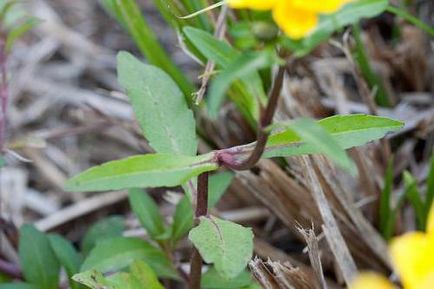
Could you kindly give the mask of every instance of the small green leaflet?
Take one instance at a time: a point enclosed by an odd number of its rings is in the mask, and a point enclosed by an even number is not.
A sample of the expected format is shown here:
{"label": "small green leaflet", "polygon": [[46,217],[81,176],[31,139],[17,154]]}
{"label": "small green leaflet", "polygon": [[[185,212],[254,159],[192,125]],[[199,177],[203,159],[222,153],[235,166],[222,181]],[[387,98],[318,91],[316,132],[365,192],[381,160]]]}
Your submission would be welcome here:
{"label": "small green leaflet", "polygon": [[35,26],[40,23],[42,21],[38,19],[33,17],[26,17],[21,23],[14,25],[14,26],[8,33],[7,39],[6,42],[6,50],[9,51],[11,50],[13,45],[17,39],[21,37]]}
{"label": "small green leaflet", "polygon": [[99,166],[94,167],[85,171],[69,180],[65,185],[66,191],[101,191],[152,187],[175,186],[183,184],[192,178],[204,172],[214,170],[218,168],[216,163],[212,161],[212,154],[197,156],[186,156],[166,154],[148,154],[130,157],[122,160],[112,161]]}
{"label": "small green leaflet", "polygon": [[[255,124],[259,116],[259,104],[266,102],[267,97],[264,91],[261,77],[257,71],[251,71],[248,75],[244,77],[239,81],[235,81],[228,95],[246,117]],[[242,55],[241,52],[232,47],[229,43],[217,39],[207,32],[193,27],[184,27],[183,31],[188,38],[207,59],[214,61],[219,68],[226,69]]]}
{"label": "small green leaflet", "polygon": [[205,289],[237,289],[246,287],[254,283],[252,276],[250,272],[246,270],[243,271],[238,275],[234,278],[230,279],[224,278],[220,275],[214,267],[211,267],[208,271],[203,274],[201,280],[201,287]]}
{"label": "small green leaflet", "polygon": [[104,218],[93,224],[91,226],[86,233],[82,240],[81,245],[81,249],[85,256],[87,255],[97,242],[108,239],[114,237],[118,237],[122,236],[122,234],[125,228],[125,224],[123,217],[117,216],[109,216],[111,217]]}
{"label": "small green leaflet", "polygon": [[[341,148],[346,149],[365,144],[371,141],[380,139],[388,133],[397,131],[403,127],[403,123],[398,121],[382,117],[359,114],[352,115],[340,115],[334,116],[320,120],[318,123],[321,126],[334,138]],[[265,158],[294,156],[308,154],[320,153],[319,148],[303,142],[296,132],[291,129],[288,129],[283,131],[272,134],[269,138],[265,152],[263,157]],[[272,126],[280,126],[278,124]]]}
{"label": "small green leaflet", "polygon": [[130,205],[134,213],[137,217],[142,225],[150,236],[154,240],[163,235],[166,231],[166,229],[162,215],[160,214],[159,207],[148,193],[142,190],[138,189],[130,189],[129,192],[129,199]]}
{"label": "small green leaflet", "polygon": [[235,223],[223,220],[211,216],[209,217],[201,217],[199,225],[191,230],[189,234],[189,238],[200,253],[206,263],[214,264],[215,268],[220,275],[225,278],[230,279],[239,275],[245,268],[252,256],[253,250],[253,233],[250,228],[246,228]]}
{"label": "small green leaflet", "polygon": [[137,238],[118,237],[99,242],[94,248],[81,266],[81,271],[86,271],[94,269],[104,273],[107,272],[111,272],[120,270],[128,266],[133,262],[139,260],[143,260],[161,277],[165,277],[177,279],[177,274],[170,261],[167,257],[164,252],[145,241]]}
{"label": "small green leaflet", "polygon": [[357,172],[356,166],[348,156],[345,151],[329,133],[320,125],[314,121],[310,119],[305,118],[301,118],[291,122],[288,125],[289,128],[296,132],[297,135],[307,144],[317,148],[319,152],[325,155],[342,167],[353,174]]}
{"label": "small green leaflet", "polygon": [[1,168],[6,165],[6,162],[3,156],[1,154],[0,157],[0,168]]}
{"label": "small green leaflet", "polygon": [[50,242],[47,236],[38,230],[32,225],[25,224],[20,228],[19,249],[18,247],[21,267],[26,281],[42,289],[57,289],[59,280],[60,266],[56,257],[51,247]]}
{"label": "small green leaflet", "polygon": [[252,52],[243,54],[230,63],[215,79],[211,84],[208,97],[208,110],[211,118],[216,118],[218,115],[218,110],[223,102],[226,91],[235,80],[244,79],[251,75],[253,71],[258,71],[258,70],[270,67],[279,62],[278,58],[273,51],[267,50],[262,51]]}
{"label": "small green leaflet", "polygon": [[142,284],[143,288],[148,289],[164,289],[163,285],[159,282],[157,275],[155,273],[149,265],[142,261],[135,261],[130,267],[130,271],[133,276],[138,280],[140,284]]}
{"label": "small green leaflet", "polygon": [[[70,279],[74,274],[78,273],[82,261],[81,257],[75,249],[71,243],[71,242],[59,235],[55,234],[49,235],[49,240],[52,248],[60,264],[65,270]],[[73,289],[78,289],[82,288],[79,284],[73,281],[69,280],[70,282],[70,287]]]}
{"label": "small green leaflet", "polygon": [[143,131],[144,135],[154,149],[160,153],[170,153],[184,155],[196,155],[197,147],[195,120],[192,112],[188,107],[183,94],[176,84],[167,73],[155,66],[144,64],[132,55],[126,52],[120,52],[117,57],[118,63],[118,76],[120,84],[125,88],[128,96],[132,105],[137,119]]}

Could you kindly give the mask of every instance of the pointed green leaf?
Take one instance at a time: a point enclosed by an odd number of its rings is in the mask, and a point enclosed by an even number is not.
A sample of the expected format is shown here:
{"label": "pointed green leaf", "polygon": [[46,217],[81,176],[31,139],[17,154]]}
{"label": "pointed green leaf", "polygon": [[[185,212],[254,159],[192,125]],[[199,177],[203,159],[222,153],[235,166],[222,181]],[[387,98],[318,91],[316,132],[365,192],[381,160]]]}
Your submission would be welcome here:
{"label": "pointed green leaf", "polygon": [[417,226],[420,231],[425,229],[426,218],[425,220],[424,206],[421,195],[417,186],[417,182],[415,178],[406,170],[403,175],[404,179],[405,191],[405,196],[410,202],[416,214]]}
{"label": "pointed green leaf", "polygon": [[[334,116],[320,120],[318,124],[324,128],[336,141],[340,147],[346,149],[365,144],[371,141],[380,139],[388,133],[397,131],[403,127],[403,123],[398,121],[382,117],[358,114],[352,115],[340,115]],[[290,129],[284,131],[272,134],[269,138],[264,156],[265,158],[293,156],[307,154],[320,153],[319,148],[303,142],[296,132]]]}
{"label": "pointed green leaf", "polygon": [[242,288],[246,287],[250,285],[254,282],[251,273],[245,270],[240,274],[234,278],[230,279],[223,278],[217,271],[213,266],[207,272],[202,275],[201,282],[201,287],[205,289],[235,289]]}
{"label": "pointed green leaf", "polygon": [[149,289],[140,283],[140,281],[131,274],[123,272],[121,272],[108,277],[107,280],[108,282],[113,289]]}
{"label": "pointed green leaf", "polygon": [[193,86],[186,75],[177,67],[160,43],[152,28],[143,14],[136,0],[115,0],[110,3],[104,0],[105,7],[111,10],[115,17],[128,32],[134,40],[141,53],[145,56],[150,63],[159,67],[169,74],[172,77],[183,92],[187,100],[191,100],[191,95],[194,90]]}
{"label": "pointed green leaf", "polygon": [[[259,74],[255,71],[250,71],[252,72],[241,80],[234,83],[228,94],[231,99],[245,116],[250,120],[249,118],[256,120],[259,118],[259,104],[266,102],[267,97],[264,91],[262,80]],[[191,27],[185,27],[183,30],[187,37],[206,58],[216,63],[219,68],[226,69],[232,63],[242,56],[242,53],[230,46],[227,42],[217,39],[212,35],[205,31]]]}
{"label": "pointed green leaf", "polygon": [[130,271],[132,275],[136,278],[143,287],[143,288],[150,289],[164,289],[163,285],[159,282],[158,278],[153,269],[146,263],[142,261],[135,261],[130,267]]}
{"label": "pointed green leaf", "polygon": [[86,233],[82,240],[81,245],[81,249],[86,256],[98,241],[109,239],[113,237],[117,237],[122,236],[123,232],[125,228],[124,219],[119,216],[113,216],[100,220],[91,226]]}
{"label": "pointed green leaf", "polygon": [[434,198],[434,155],[432,155],[430,161],[430,165],[429,172],[427,178],[426,198],[425,205],[425,215],[427,219],[429,214],[433,204]]}
{"label": "pointed green leaf", "polygon": [[19,254],[21,267],[26,281],[38,287],[45,289],[57,289],[59,280],[60,267],[56,257],[50,245],[49,239],[46,235],[39,231],[32,225],[23,225],[20,230],[19,245]]}
{"label": "pointed green leaf", "polygon": [[270,67],[278,62],[278,59],[274,52],[267,50],[255,52],[242,54],[242,55],[231,62],[228,65],[215,79],[211,84],[208,97],[208,109],[210,117],[215,118],[217,117],[219,108],[223,102],[226,91],[234,81],[239,79],[248,78],[252,73],[262,69]]}
{"label": "pointed green leaf", "polygon": [[160,213],[158,206],[149,194],[139,189],[130,189],[129,192],[129,199],[130,205],[134,213],[137,217],[142,225],[147,231],[151,238],[155,239],[159,236],[163,235],[166,230],[163,218]]}
{"label": "pointed green leaf", "polygon": [[130,265],[133,261],[142,260],[149,264],[154,271],[161,277],[177,278],[177,274],[170,261],[163,252],[145,241],[137,238],[116,237],[114,238],[99,242],[90,253],[87,259],[86,259],[81,267],[81,271],[87,271],[93,269],[103,272],[113,272],[124,268]]}
{"label": "pointed green leaf", "polygon": [[348,156],[345,151],[331,135],[320,125],[314,121],[306,118],[301,118],[290,123],[288,126],[290,128],[300,137],[302,141],[309,145],[316,148],[318,152],[324,154],[343,168],[347,170],[353,174],[355,174],[357,170],[354,163],[352,161]]}
{"label": "pointed green leaf", "polygon": [[33,17],[27,17],[22,23],[15,26],[9,31],[6,42],[6,51],[10,51],[13,45],[17,39],[18,39],[26,33],[36,25],[42,22],[38,19]]}
{"label": "pointed green leaf", "polygon": [[232,222],[226,221],[211,216],[209,217],[201,217],[199,225],[190,231],[189,238],[200,253],[205,262],[214,264],[217,271],[221,276],[228,279],[233,278],[240,274],[245,268],[252,256],[253,250],[253,235],[252,230]]}
{"label": "pointed green leaf", "polygon": [[212,161],[212,155],[192,156],[187,156],[164,154],[149,154],[130,157],[126,159],[109,162],[99,166],[94,167],[83,172],[66,183],[66,190],[71,191],[98,191],[128,189],[134,188],[157,187],[165,186],[169,187],[183,184],[193,177],[207,171],[211,171],[217,169],[217,165]]}
{"label": "pointed green leaf", "polygon": [[92,289],[119,289],[114,287],[112,283],[107,280],[102,273],[97,271],[98,270],[90,270],[74,275],[72,279],[77,282],[82,284]]}
{"label": "pointed green leaf", "polygon": [[[70,279],[74,274],[78,273],[82,261],[81,257],[75,249],[71,243],[71,242],[60,236],[61,235],[53,234],[49,235],[49,239],[51,246],[60,264],[65,270]],[[70,281],[70,285],[72,289],[76,289],[83,288],[79,284],[73,281]]]}
{"label": "pointed green leaf", "polygon": [[117,57],[118,61],[118,74],[119,82],[125,89],[132,105],[137,119],[143,131],[151,146],[159,153],[171,153],[183,155],[196,155],[197,145],[195,122],[192,111],[188,107],[183,94],[176,84],[169,75],[159,68],[149,65],[144,64],[132,55],[126,52],[120,52]]}

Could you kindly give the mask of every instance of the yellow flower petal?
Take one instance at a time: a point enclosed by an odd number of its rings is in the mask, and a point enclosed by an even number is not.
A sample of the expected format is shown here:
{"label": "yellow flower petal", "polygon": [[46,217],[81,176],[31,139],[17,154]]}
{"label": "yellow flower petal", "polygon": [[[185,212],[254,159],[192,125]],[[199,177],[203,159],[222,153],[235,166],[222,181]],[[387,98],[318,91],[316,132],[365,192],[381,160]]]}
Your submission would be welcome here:
{"label": "yellow flower petal", "polygon": [[227,0],[229,7],[237,9],[242,9],[246,8],[256,10],[270,10],[275,6],[278,1],[279,0]]}
{"label": "yellow flower petal", "polygon": [[379,274],[368,272],[359,275],[350,286],[350,289],[395,289],[395,287],[389,280]]}
{"label": "yellow flower petal", "polygon": [[351,2],[351,0],[290,0],[296,8],[310,11],[318,13],[332,13],[337,11],[344,5],[349,2]]}
{"label": "yellow flower petal", "polygon": [[312,32],[318,23],[318,18],[316,14],[310,11],[298,9],[292,5],[292,1],[279,1],[276,5],[273,10],[273,17],[276,23],[281,29],[286,34],[291,38],[296,39],[300,39]]}
{"label": "yellow flower petal", "polygon": [[434,235],[429,235],[419,232],[414,232],[395,238],[390,245],[390,252],[394,266],[401,279],[405,289],[433,289],[432,285],[434,281]]}
{"label": "yellow flower petal", "polygon": [[434,204],[432,204],[430,210],[430,211],[427,222],[427,230],[426,230],[428,234],[433,235],[434,235]]}

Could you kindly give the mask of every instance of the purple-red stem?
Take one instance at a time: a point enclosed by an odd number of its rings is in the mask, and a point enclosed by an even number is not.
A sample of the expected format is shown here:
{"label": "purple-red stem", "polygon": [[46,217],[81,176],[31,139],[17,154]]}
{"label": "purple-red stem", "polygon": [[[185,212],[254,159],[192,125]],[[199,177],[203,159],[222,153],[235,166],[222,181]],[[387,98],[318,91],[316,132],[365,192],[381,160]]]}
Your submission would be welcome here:
{"label": "purple-red stem", "polygon": [[[200,217],[208,215],[208,172],[198,175],[197,196],[195,214],[195,220],[196,226],[199,222]],[[202,264],[202,259],[200,254],[196,248],[193,248],[193,252],[191,257],[190,276],[190,280],[189,289],[200,289],[201,278]]]}
{"label": "purple-red stem", "polygon": [[277,106],[283,83],[285,68],[284,66],[280,66],[274,82],[273,87],[271,90],[269,100],[267,106],[263,112],[262,110],[260,122],[258,127],[257,140],[256,145],[254,149],[250,155],[244,162],[238,163],[232,158],[225,156],[218,158],[221,165],[233,170],[247,170],[253,167],[260,159],[265,149],[269,134],[269,133],[266,129],[272,122]]}
{"label": "purple-red stem", "polygon": [[[219,165],[234,170],[246,170],[251,168],[258,162],[264,151],[269,134],[265,128],[271,124],[276,110],[283,82],[285,69],[282,65],[278,71],[271,91],[267,106],[265,109],[261,110],[261,118],[258,127],[258,133],[256,145],[249,157],[244,161],[239,164],[229,150],[220,150],[216,155]],[[198,178],[195,215],[195,223],[198,224],[200,217],[208,215],[208,171],[199,175]],[[199,252],[196,248],[193,248],[191,259],[189,287],[191,289],[200,289],[202,265],[202,258]]]}

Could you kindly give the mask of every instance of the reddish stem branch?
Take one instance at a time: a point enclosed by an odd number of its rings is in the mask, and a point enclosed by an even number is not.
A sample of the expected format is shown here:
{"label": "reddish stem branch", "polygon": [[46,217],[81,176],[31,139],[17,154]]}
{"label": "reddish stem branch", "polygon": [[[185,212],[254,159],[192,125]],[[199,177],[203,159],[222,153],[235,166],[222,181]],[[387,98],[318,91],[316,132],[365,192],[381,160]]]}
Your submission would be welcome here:
{"label": "reddish stem branch", "polygon": [[[195,214],[195,220],[196,226],[199,222],[199,218],[208,214],[208,171],[199,175],[198,179],[197,192],[197,196]],[[202,259],[200,254],[196,248],[193,248],[193,251],[191,259],[190,274],[190,280],[189,289],[200,289],[201,278],[202,264]]]}
{"label": "reddish stem branch", "polygon": [[261,117],[258,130],[257,139],[256,145],[250,156],[244,161],[240,163],[236,163],[233,158],[225,156],[220,158],[221,165],[233,170],[246,170],[252,168],[258,162],[262,155],[265,149],[269,134],[265,128],[271,124],[276,110],[279,98],[283,83],[285,68],[284,66],[280,66],[274,82],[273,87],[271,90],[269,100],[267,106],[264,111],[261,112]]}

